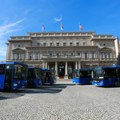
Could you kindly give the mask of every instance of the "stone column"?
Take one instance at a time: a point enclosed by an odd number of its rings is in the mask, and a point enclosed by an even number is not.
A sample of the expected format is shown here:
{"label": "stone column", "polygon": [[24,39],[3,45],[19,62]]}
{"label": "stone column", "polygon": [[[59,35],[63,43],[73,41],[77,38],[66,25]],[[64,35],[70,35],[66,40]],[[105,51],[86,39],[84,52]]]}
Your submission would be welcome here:
{"label": "stone column", "polygon": [[35,60],[35,52],[33,52],[32,55],[32,59]]}
{"label": "stone column", "polygon": [[46,61],[45,64],[45,68],[48,68],[48,65]]}
{"label": "stone column", "polygon": [[42,64],[42,68],[45,68],[45,65],[43,60]]}
{"label": "stone column", "polygon": [[82,68],[81,67],[81,64],[79,60],[78,62],[78,69]]}
{"label": "stone column", "polygon": [[47,68],[50,69],[50,67],[48,63],[47,64]]}
{"label": "stone column", "polygon": [[77,60],[75,63],[75,69],[77,69]]}
{"label": "stone column", "polygon": [[65,64],[65,79],[68,79],[68,65],[66,61]]}
{"label": "stone column", "polygon": [[58,76],[58,68],[57,70],[58,66],[56,61],[55,64],[55,75]]}
{"label": "stone column", "polygon": [[65,64],[65,75],[68,75],[68,68],[67,70],[68,66],[66,61]]}

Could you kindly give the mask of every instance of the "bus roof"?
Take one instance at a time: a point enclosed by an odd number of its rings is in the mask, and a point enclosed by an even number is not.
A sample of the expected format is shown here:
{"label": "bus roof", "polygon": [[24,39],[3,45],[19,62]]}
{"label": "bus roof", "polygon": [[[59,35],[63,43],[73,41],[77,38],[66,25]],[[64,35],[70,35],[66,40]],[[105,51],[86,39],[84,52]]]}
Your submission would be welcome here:
{"label": "bus roof", "polygon": [[9,64],[13,65],[17,64],[27,66],[27,64],[21,62],[17,62],[11,61],[12,62],[3,61],[5,62],[0,62],[0,64]]}
{"label": "bus roof", "polygon": [[41,68],[41,70],[49,70],[46,68]]}
{"label": "bus roof", "polygon": [[115,65],[111,66],[106,66],[102,68],[104,69],[111,68],[109,69],[116,68],[120,68],[120,65]]}
{"label": "bus roof", "polygon": [[93,69],[111,69],[120,68],[120,65],[113,65],[111,66],[98,66]]}

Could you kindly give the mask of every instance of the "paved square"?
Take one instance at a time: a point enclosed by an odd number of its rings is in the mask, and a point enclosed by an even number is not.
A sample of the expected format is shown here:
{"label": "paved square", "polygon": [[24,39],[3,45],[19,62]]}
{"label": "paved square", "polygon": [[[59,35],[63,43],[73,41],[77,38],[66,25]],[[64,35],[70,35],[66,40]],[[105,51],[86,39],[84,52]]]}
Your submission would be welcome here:
{"label": "paved square", "polygon": [[13,92],[12,93],[0,92],[0,120],[119,120],[120,118],[120,87],[114,88],[105,88],[97,87],[90,85],[75,85],[73,84],[69,81],[59,81],[53,86],[43,86],[39,88],[33,89],[26,89]]}

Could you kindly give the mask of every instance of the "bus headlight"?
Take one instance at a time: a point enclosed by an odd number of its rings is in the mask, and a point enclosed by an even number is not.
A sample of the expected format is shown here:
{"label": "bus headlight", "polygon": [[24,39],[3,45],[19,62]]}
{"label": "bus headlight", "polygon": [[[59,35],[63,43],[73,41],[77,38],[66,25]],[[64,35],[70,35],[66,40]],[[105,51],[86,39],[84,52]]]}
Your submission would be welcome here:
{"label": "bus headlight", "polygon": [[15,87],[19,84],[14,83],[13,86]]}

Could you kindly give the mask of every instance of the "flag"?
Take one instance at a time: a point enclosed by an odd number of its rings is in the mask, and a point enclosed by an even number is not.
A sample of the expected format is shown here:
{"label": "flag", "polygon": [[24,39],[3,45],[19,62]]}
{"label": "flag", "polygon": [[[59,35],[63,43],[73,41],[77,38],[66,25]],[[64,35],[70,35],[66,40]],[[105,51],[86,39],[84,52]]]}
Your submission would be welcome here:
{"label": "flag", "polygon": [[80,23],[79,26],[79,30],[83,30],[83,27]]}
{"label": "flag", "polygon": [[63,24],[61,22],[60,27],[60,29],[63,30],[64,28]]}
{"label": "flag", "polygon": [[46,31],[45,30],[45,27],[43,23],[42,25],[42,32]]}

